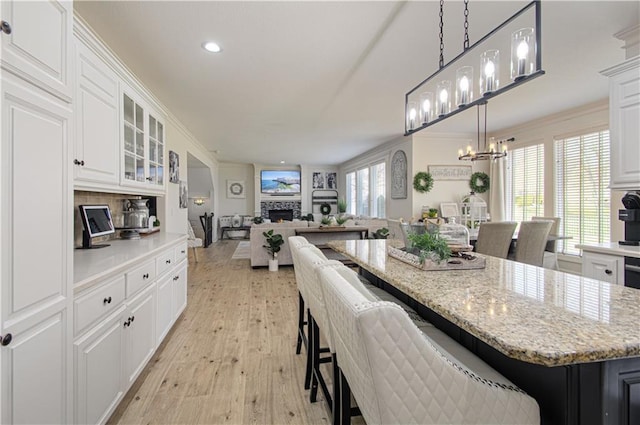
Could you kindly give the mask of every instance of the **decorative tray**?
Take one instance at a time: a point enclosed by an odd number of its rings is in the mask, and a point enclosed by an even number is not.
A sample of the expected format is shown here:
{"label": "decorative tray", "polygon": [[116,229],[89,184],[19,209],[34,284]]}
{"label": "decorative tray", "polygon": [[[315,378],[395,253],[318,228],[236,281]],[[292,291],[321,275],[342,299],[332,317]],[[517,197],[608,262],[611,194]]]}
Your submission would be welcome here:
{"label": "decorative tray", "polygon": [[425,259],[421,265],[420,258],[416,255],[392,246],[388,246],[388,255],[422,270],[431,271],[460,270],[481,269],[486,267],[486,261],[484,257],[476,255],[466,255],[463,257],[453,257],[448,260],[438,263],[429,259]]}

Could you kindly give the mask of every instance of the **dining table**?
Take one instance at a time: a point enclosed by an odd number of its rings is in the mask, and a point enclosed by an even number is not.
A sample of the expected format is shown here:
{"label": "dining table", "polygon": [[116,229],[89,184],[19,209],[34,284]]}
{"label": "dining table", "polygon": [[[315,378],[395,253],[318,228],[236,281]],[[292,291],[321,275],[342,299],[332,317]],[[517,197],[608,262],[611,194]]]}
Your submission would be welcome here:
{"label": "dining table", "polygon": [[483,269],[427,271],[388,256],[389,246],[398,242],[390,240],[346,240],[329,242],[328,246],[352,260],[359,268],[359,272],[372,283],[389,292],[413,308],[423,317],[483,360],[537,400],[543,424],[640,424],[640,290],[495,257],[485,256],[486,265]]}

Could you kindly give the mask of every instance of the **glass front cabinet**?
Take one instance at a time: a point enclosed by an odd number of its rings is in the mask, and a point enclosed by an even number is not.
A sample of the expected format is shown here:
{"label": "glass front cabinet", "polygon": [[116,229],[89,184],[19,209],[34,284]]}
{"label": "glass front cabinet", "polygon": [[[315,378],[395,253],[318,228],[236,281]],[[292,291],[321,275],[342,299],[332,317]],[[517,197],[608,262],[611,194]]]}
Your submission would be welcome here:
{"label": "glass front cabinet", "polygon": [[123,90],[122,95],[123,106],[122,125],[123,157],[121,185],[142,187],[152,191],[164,191],[165,183],[164,175],[165,141],[163,120],[158,113],[154,112],[140,99],[136,96],[132,90]]}

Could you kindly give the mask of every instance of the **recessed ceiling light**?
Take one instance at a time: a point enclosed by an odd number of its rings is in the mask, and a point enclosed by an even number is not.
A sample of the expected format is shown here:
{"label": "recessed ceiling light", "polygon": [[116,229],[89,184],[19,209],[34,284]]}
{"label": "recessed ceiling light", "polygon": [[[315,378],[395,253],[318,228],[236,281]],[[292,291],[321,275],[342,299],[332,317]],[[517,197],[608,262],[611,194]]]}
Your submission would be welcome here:
{"label": "recessed ceiling light", "polygon": [[216,43],[212,41],[208,41],[203,43],[202,46],[204,49],[210,52],[217,53],[222,51],[221,47]]}
{"label": "recessed ceiling light", "polygon": [[280,163],[283,164],[286,162],[283,160],[281,160]]}

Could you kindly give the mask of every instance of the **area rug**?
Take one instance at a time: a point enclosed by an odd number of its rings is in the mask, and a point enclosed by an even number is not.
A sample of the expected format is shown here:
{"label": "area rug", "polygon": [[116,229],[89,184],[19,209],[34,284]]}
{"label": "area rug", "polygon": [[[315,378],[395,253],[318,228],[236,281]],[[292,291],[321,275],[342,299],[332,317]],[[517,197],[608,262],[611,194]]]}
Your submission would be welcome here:
{"label": "area rug", "polygon": [[232,259],[250,259],[250,241],[240,241],[232,257]]}

